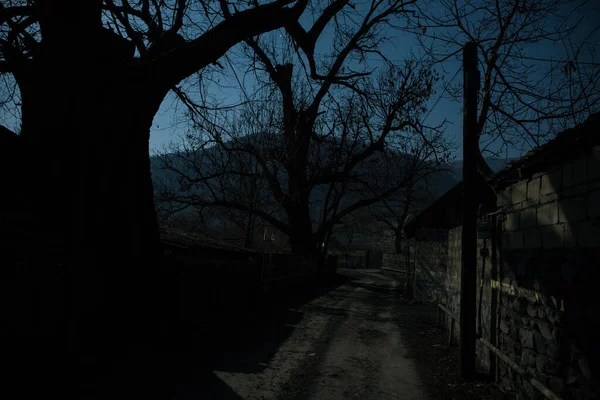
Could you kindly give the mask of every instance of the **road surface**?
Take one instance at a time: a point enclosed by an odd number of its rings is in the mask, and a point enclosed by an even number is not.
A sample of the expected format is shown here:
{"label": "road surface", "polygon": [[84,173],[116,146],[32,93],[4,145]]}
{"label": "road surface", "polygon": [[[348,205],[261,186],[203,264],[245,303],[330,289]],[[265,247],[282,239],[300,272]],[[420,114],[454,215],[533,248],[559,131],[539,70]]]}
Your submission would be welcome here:
{"label": "road surface", "polygon": [[[226,351],[218,346],[214,347],[212,371],[226,389],[213,391],[215,398],[270,399],[308,400],[313,399],[412,399],[427,399],[426,395],[417,375],[413,361],[409,359],[398,327],[402,322],[397,309],[400,283],[375,271],[361,271],[341,270],[341,274],[348,278],[346,282],[319,297],[294,309],[287,310],[251,336],[249,345],[233,346]],[[178,390],[182,398],[194,398],[193,394],[183,395],[187,392],[185,385],[180,385]],[[203,391],[197,386],[197,393]]]}

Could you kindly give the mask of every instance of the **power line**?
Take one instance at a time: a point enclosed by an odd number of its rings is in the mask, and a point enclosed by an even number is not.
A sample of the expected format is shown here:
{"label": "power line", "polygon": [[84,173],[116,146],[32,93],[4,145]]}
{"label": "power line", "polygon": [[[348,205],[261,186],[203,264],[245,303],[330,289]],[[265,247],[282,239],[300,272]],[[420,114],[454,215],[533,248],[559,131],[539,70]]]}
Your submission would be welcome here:
{"label": "power line", "polygon": [[[526,56],[519,56],[519,59],[536,61],[551,62],[569,62],[571,61],[575,64],[596,66],[600,66],[600,63],[592,62],[569,60],[558,60],[548,59]],[[351,55],[347,58],[356,61],[361,61],[363,60],[379,62],[385,62],[386,60],[392,62],[401,62],[407,60],[405,59],[391,58],[385,57],[385,61],[382,57],[372,57],[355,55]],[[338,56],[334,54],[315,53],[312,55],[326,58],[335,58]],[[444,61],[444,63],[453,62],[461,62],[460,58],[454,60],[450,59]],[[417,60],[417,62],[430,64],[432,62],[429,60]],[[277,50],[282,51],[290,50],[286,48],[281,47]]]}
{"label": "power line", "polygon": [[[369,61],[384,62],[388,61],[393,63],[405,61],[410,58],[391,58],[387,56],[383,57],[363,56],[356,54],[350,54],[346,58],[353,61],[360,61],[364,60]],[[320,53],[314,52],[312,55],[316,57],[329,58],[337,58],[339,54],[330,54]],[[290,48],[283,47],[279,46],[274,48],[279,52],[283,52],[290,51]],[[432,64],[431,60],[413,60],[422,64]],[[463,62],[457,58],[456,60],[447,60],[444,62]]]}
{"label": "power line", "polygon": [[523,56],[519,56],[520,59],[536,61],[553,62],[559,63],[566,62],[573,62],[573,64],[589,65],[596,66],[600,66],[600,63],[588,62],[583,61],[567,60],[560,60],[546,59],[533,57]]}

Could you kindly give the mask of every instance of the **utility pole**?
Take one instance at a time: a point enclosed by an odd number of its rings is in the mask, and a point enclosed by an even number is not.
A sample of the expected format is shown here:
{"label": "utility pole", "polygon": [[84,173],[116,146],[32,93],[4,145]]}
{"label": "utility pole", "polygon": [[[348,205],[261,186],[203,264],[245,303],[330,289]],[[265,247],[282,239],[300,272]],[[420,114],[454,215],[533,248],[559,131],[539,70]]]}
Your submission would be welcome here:
{"label": "utility pole", "polygon": [[464,101],[463,112],[463,211],[462,237],[460,315],[460,363],[462,379],[471,380],[475,379],[476,321],[476,280],[477,258],[477,215],[478,207],[477,184],[478,180],[477,161],[479,149],[479,140],[477,132],[477,97],[480,84],[479,72],[477,68],[477,48],[475,42],[468,42],[465,46],[463,52]]}

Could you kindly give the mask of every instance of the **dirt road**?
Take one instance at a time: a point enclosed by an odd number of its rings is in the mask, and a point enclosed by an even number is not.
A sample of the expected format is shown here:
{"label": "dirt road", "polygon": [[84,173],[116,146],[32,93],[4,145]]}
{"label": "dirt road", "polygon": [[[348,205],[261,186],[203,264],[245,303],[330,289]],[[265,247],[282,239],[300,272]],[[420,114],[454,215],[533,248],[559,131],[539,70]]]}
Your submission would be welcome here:
{"label": "dirt road", "polygon": [[241,399],[305,400],[316,399],[332,400],[343,399],[378,400],[397,399],[418,400],[427,398],[413,362],[408,356],[400,330],[406,328],[406,313],[400,312],[400,283],[375,271],[340,270],[336,282],[289,296],[276,302],[271,301],[254,315],[239,320],[224,312],[220,321],[204,328],[181,328],[172,334],[162,350],[147,348],[143,356],[117,363],[109,376],[99,377],[87,385],[89,396],[81,396],[87,399],[154,398],[162,400]]}
{"label": "dirt road", "polygon": [[[374,271],[355,271],[345,270],[340,273],[347,278],[346,282],[323,295],[297,308],[283,311],[276,320],[253,335],[256,346],[243,346],[227,351],[215,348],[213,353],[217,359],[220,352],[224,359],[212,365],[212,370],[218,379],[231,389],[230,398],[257,399],[416,399],[427,399],[412,362],[408,357],[397,325],[402,322],[395,311],[399,294],[399,283]],[[256,358],[261,351],[265,353],[262,360]]]}
{"label": "dirt road", "polygon": [[[201,306],[191,320],[182,320],[175,312],[170,320],[157,326],[163,332],[144,341],[137,338],[126,353],[111,352],[94,366],[73,363],[70,358],[48,357],[40,367],[34,359],[23,359],[31,372],[16,379],[3,381],[6,393],[21,393],[16,398],[43,398],[57,392],[59,398],[94,400],[146,399],[177,400],[221,399],[225,400],[258,399],[288,400],[389,399],[507,400],[511,397],[500,392],[492,382],[461,382],[458,369],[458,347],[446,347],[447,333],[436,327],[435,307],[425,304],[409,304],[401,296],[400,283],[375,271],[341,270],[336,279],[264,299],[255,303],[254,315],[249,315],[246,307],[217,307],[218,302],[209,305],[214,311],[208,315]],[[34,349],[43,349],[43,341]]]}

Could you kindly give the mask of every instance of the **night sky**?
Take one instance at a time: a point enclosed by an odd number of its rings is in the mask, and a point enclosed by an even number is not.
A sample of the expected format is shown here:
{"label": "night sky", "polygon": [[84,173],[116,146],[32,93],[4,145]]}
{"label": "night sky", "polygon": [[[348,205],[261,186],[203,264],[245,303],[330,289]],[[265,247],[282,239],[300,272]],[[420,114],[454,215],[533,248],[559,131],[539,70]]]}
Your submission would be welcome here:
{"label": "night sky", "polygon": [[[154,122],[151,134],[151,151],[159,150],[172,141],[176,143],[180,140],[178,136],[185,132],[185,119],[176,113],[173,107],[173,97],[169,96],[164,102]],[[445,118],[451,123],[446,130],[448,136],[454,140],[457,145],[457,158],[461,158],[460,144],[461,140],[462,118],[460,110],[461,105],[449,100],[445,92],[440,98],[441,86],[430,102],[431,106],[436,103],[431,109],[426,122],[432,124],[439,122]],[[412,35],[390,30],[390,34],[393,38],[393,43],[385,45],[383,51],[390,59],[400,62],[411,52],[416,53],[420,52],[419,45]],[[600,23],[600,4],[589,3],[584,10],[584,19],[578,29],[573,36],[574,41],[583,40],[594,27]],[[462,81],[462,72],[456,73],[460,67],[460,60],[452,59],[446,62],[444,66],[445,73],[438,69],[444,76],[445,80],[440,82],[443,86],[446,81],[454,77],[454,83]],[[559,58],[563,52],[560,48],[544,46],[532,47],[530,57],[546,59],[552,57]],[[235,101],[239,96],[234,88],[222,89],[215,87],[215,91],[226,101]],[[518,157],[521,153],[521,149],[510,148],[504,155],[510,157]],[[596,46],[600,46],[600,32],[596,32],[593,37],[589,38]],[[371,66],[383,65],[374,58],[369,60]],[[327,43],[329,38],[325,36],[321,39],[320,44]],[[592,58],[586,57],[585,61],[593,62]],[[499,148],[491,146],[492,151]],[[526,151],[529,147],[525,147],[522,151]],[[178,120],[179,124],[174,123]]]}

